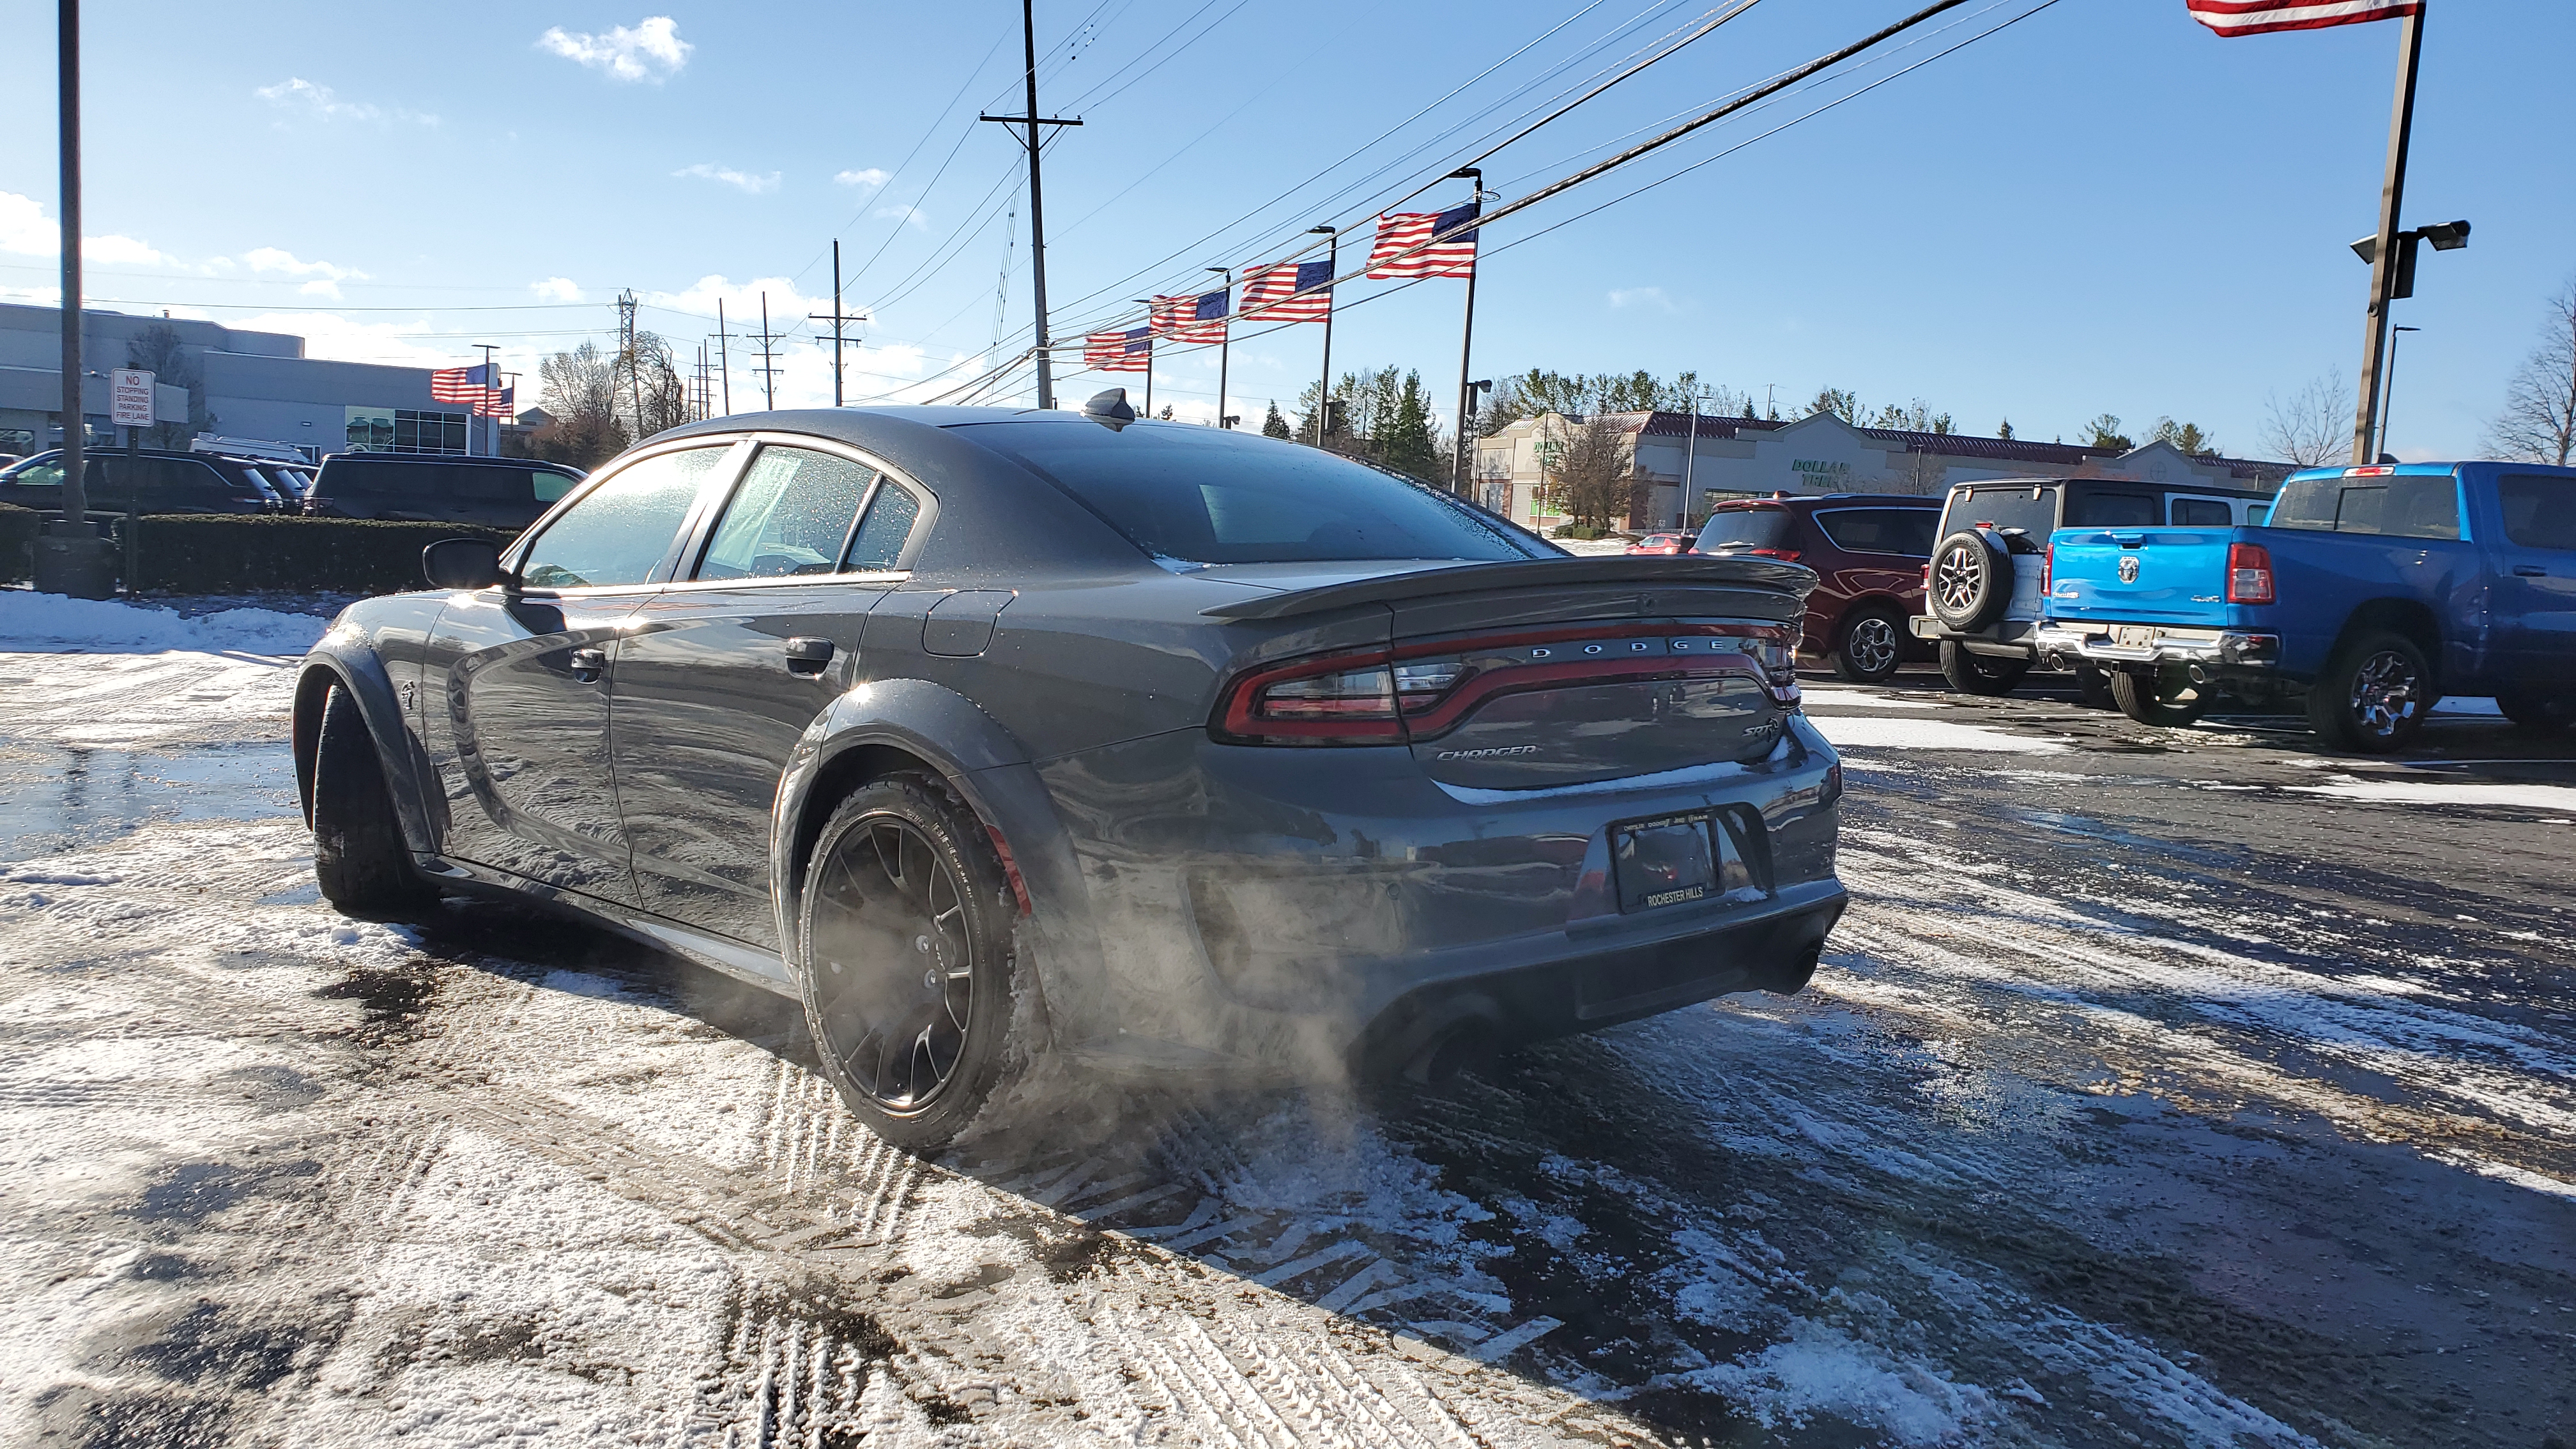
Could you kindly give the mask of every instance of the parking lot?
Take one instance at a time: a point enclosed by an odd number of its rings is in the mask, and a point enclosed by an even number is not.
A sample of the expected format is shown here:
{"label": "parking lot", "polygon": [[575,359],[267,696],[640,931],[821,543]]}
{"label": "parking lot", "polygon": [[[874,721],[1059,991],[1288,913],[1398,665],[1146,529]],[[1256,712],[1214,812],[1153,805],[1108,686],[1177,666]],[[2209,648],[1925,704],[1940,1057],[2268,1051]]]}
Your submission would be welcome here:
{"label": "parking lot", "polygon": [[1526,1052],[1432,1092],[1205,1093],[1055,1081],[1038,1131],[955,1161],[916,1163],[861,1131],[814,1072],[795,1009],[591,929],[456,901],[416,928],[347,921],[318,902],[282,733],[292,661],[251,652],[100,652],[0,656],[0,1287],[0,1438],[27,1443],[1386,1444],[2545,1444],[2576,1441],[2576,1001],[2567,964],[2576,886],[2576,749],[2536,743],[2469,705],[2394,760],[2325,756],[2287,715],[2155,731],[2080,705],[2054,675],[2005,700],[1953,697],[1926,671],[1868,691],[1809,677],[1808,708],[1847,760],[1842,873],[1855,898],[1812,986],[1795,998],[1741,997]]}

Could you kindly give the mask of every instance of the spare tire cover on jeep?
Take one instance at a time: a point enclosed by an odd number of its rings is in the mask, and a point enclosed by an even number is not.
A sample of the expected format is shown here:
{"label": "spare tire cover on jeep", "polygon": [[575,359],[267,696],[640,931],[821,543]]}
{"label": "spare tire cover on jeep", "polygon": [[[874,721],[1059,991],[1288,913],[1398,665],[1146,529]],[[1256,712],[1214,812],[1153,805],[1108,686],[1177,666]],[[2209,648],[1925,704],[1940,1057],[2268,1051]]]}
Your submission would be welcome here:
{"label": "spare tire cover on jeep", "polygon": [[1947,536],[1937,545],[1933,555],[1927,601],[1934,615],[1951,628],[1964,631],[1985,629],[2004,617],[2014,588],[2014,568],[2002,541],[1982,530],[1965,529]]}

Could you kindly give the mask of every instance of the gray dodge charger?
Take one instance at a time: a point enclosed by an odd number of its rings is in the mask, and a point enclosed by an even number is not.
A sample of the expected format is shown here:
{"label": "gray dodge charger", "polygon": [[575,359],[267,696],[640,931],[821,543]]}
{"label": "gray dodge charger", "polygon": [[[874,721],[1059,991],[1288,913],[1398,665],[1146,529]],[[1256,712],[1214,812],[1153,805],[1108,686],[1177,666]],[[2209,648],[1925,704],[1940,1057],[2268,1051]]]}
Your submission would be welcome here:
{"label": "gray dodge charger", "polygon": [[1263,437],[1136,419],[1115,391],[1079,412],[900,407],[737,415],[663,433],[590,477],[504,551],[459,538],[426,550],[433,591],[372,599],[347,609],[302,666],[293,749],[323,892],[345,911],[398,916],[454,891],[535,896],[802,1003],[822,1060],[848,1106],[894,1143],[926,1152],[951,1140],[1041,1060],[1097,1071],[1353,1072],[1434,1078],[1481,1053],[1748,990],[1797,991],[1846,901],[1833,870],[1840,762],[1802,713],[1792,664],[1810,571],[1756,558],[1574,558],[1510,523],[1360,462]]}

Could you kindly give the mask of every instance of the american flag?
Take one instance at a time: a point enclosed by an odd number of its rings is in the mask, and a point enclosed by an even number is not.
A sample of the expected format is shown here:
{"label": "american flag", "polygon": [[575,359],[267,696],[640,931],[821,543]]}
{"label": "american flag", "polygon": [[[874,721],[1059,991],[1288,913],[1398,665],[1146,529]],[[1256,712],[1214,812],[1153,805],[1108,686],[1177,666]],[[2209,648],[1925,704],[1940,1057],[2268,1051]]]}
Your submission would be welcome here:
{"label": "american flag", "polygon": [[[1472,202],[1438,213],[1399,213],[1382,215],[1366,272],[1368,278],[1467,277],[1473,274],[1477,232],[1468,225],[1478,216],[1478,205]],[[1400,254],[1437,236],[1444,239],[1398,258]]]}
{"label": "american flag", "polygon": [[2421,0],[2185,0],[2192,17],[2222,36],[2228,37],[2355,24],[2418,14]]}
{"label": "american flag", "polygon": [[1225,341],[1230,289],[1191,296],[1155,296],[1150,305],[1150,330],[1157,335],[1188,343],[1209,343]]}
{"label": "american flag", "polygon": [[481,364],[472,366],[434,370],[431,379],[431,396],[435,401],[479,406],[485,402],[499,380],[492,364]]}
{"label": "american flag", "polygon": [[1088,334],[1085,339],[1084,360],[1086,366],[1095,370],[1141,372],[1150,370],[1152,329],[1148,327],[1125,331]]}
{"label": "american flag", "polygon": [[1319,261],[1295,264],[1284,263],[1247,269],[1242,311],[1247,320],[1284,323],[1328,320],[1331,303],[1332,262]]}
{"label": "american flag", "polygon": [[477,415],[500,418],[515,418],[514,402],[514,387],[486,388],[484,397],[475,404],[472,410]]}

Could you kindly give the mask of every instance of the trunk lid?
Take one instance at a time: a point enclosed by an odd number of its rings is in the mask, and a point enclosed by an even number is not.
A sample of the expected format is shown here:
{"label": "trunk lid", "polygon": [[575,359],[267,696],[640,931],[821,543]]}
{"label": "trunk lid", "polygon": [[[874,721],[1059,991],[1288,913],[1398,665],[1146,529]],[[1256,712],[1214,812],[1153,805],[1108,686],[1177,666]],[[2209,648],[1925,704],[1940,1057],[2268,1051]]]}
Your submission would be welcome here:
{"label": "trunk lid", "polygon": [[2233,529],[2150,528],[2146,529],[2064,529],[2052,536],[2051,585],[2046,612],[2053,619],[2077,622],[2125,622],[2217,628],[2229,623],[2226,584],[2230,544],[2239,538]]}

